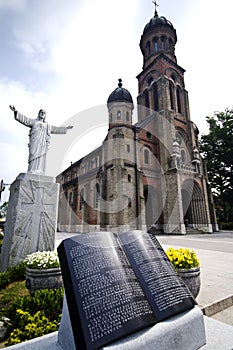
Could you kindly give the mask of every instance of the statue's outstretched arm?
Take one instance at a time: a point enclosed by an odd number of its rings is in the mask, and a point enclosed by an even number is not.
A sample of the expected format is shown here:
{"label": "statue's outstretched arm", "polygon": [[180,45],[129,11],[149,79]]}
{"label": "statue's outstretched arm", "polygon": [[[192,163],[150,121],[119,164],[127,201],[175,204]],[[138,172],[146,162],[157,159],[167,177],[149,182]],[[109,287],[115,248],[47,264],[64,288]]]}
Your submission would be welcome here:
{"label": "statue's outstretched arm", "polygon": [[29,127],[33,127],[32,126],[34,122],[34,120],[29,118],[28,118],[20,113],[16,110],[15,106],[11,105],[10,104],[10,108],[14,113],[14,115],[15,119],[24,125]]}
{"label": "statue's outstretched arm", "polygon": [[66,133],[68,129],[72,129],[74,127],[72,126],[61,126],[57,127],[55,126],[51,126],[51,133],[54,134],[66,134]]}
{"label": "statue's outstretched arm", "polygon": [[10,109],[14,112],[18,112],[17,111],[15,107],[10,105],[10,107],[9,105]]}
{"label": "statue's outstretched arm", "polygon": [[14,107],[16,106],[10,106],[12,105],[9,106],[12,111],[14,112],[15,116],[16,116],[18,112],[16,108]]}

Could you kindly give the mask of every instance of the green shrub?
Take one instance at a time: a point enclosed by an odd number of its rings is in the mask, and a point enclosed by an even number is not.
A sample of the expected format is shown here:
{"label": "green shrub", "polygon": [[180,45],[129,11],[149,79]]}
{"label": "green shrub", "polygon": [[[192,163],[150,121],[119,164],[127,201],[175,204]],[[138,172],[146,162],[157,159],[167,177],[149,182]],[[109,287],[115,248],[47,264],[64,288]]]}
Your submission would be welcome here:
{"label": "green shrub", "polygon": [[0,273],[0,289],[2,289],[6,287],[10,282],[11,281],[9,272],[8,271]]}
{"label": "green shrub", "polygon": [[226,222],[228,223],[224,222],[221,222],[220,224],[220,228],[223,230],[232,230],[233,228],[233,222]]}
{"label": "green shrub", "polygon": [[44,311],[38,311],[33,317],[29,312],[18,309],[16,311],[16,317],[18,321],[18,328],[15,328],[10,334],[5,345],[8,346],[20,343],[20,342],[29,340],[52,332],[57,330],[60,319],[52,322],[46,317]]}
{"label": "green shrub", "polygon": [[12,282],[13,281],[24,280],[26,277],[26,265],[24,261],[21,261],[19,264],[14,267],[10,269],[10,274]]}
{"label": "green shrub", "polygon": [[0,289],[5,288],[8,284],[13,282],[16,281],[20,281],[25,279],[26,275],[26,266],[24,260],[17,265],[4,272],[0,273]]}
{"label": "green shrub", "polygon": [[17,308],[24,311],[28,312],[32,315],[36,314],[39,311],[43,311],[45,315],[49,320],[49,321],[53,321],[59,319],[62,310],[64,291],[61,287],[58,289],[49,289],[39,290],[28,296],[24,296],[16,299],[11,305],[5,312],[6,316],[11,320],[11,328],[13,329],[18,328]]}

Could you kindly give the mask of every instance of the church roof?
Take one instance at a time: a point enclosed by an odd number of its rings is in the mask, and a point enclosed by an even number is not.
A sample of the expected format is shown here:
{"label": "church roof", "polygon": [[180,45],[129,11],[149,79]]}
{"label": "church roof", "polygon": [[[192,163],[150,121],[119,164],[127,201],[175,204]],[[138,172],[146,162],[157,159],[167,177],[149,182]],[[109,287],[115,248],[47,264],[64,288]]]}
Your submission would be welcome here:
{"label": "church roof", "polygon": [[118,87],[110,94],[108,98],[107,103],[118,102],[126,102],[133,103],[133,100],[131,95],[129,91],[126,89],[122,87],[122,81],[123,80],[119,79]]}
{"label": "church roof", "polygon": [[157,14],[157,16],[152,18],[146,25],[144,29],[143,34],[150,30],[151,29],[155,27],[162,26],[169,26],[174,29],[172,23],[163,16],[159,17]]}
{"label": "church roof", "polygon": [[146,25],[144,29],[143,34],[144,34],[153,28],[161,26],[170,26],[173,30],[174,28],[172,24],[172,23],[163,16],[159,16],[156,7],[158,6],[156,2],[157,1],[154,1],[155,7],[155,11],[154,16]]}

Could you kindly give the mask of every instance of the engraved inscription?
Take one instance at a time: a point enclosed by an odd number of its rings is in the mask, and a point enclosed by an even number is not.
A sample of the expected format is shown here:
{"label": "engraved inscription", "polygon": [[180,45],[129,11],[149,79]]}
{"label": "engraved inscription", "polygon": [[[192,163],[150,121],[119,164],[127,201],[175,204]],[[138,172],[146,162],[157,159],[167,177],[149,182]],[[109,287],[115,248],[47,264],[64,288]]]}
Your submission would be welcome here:
{"label": "engraved inscription", "polygon": [[[134,232],[128,234],[128,238],[122,237],[123,244],[126,241],[125,248],[128,256],[137,276],[145,289],[145,292],[147,296],[152,303],[152,307],[154,311],[158,310],[160,313],[178,305],[182,308],[184,307],[184,301],[192,298],[188,290],[185,288],[183,283],[177,275],[167,258],[165,253],[157,241],[155,237],[152,238],[148,235],[139,236],[134,238]],[[194,302],[190,302],[190,306]]]}
{"label": "engraved inscription", "polygon": [[80,297],[78,297],[91,341],[94,342],[123,328],[128,322],[146,315],[153,315],[153,312],[131,267],[124,253],[120,247],[102,248],[97,246],[78,244],[71,249],[70,253],[76,285],[76,290]]}

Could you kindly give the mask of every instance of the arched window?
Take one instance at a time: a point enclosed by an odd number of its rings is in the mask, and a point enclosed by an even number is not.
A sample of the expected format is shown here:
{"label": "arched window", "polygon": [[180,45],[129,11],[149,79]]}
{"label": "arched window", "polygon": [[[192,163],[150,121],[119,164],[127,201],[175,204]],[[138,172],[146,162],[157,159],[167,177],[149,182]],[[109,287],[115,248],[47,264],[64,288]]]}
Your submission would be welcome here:
{"label": "arched window", "polygon": [[121,120],[121,111],[117,111],[117,120]]}
{"label": "arched window", "polygon": [[184,150],[181,150],[181,161],[184,162],[186,161],[186,155]]}
{"label": "arched window", "polygon": [[174,110],[174,86],[172,82],[170,80],[169,83],[169,90],[170,100],[170,104],[171,110]]}
{"label": "arched window", "polygon": [[84,202],[85,204],[84,195],[84,189],[82,189],[80,193],[80,210],[84,209],[83,208]]}
{"label": "arched window", "polygon": [[130,121],[129,114],[128,110],[126,113],[126,121]]}
{"label": "arched window", "polygon": [[154,110],[157,111],[159,110],[159,103],[158,92],[158,88],[157,83],[154,83],[153,86],[153,92],[154,106]]}
{"label": "arched window", "polygon": [[150,55],[151,51],[151,46],[149,40],[146,44],[146,54],[149,55]]}
{"label": "arched window", "polygon": [[150,163],[150,159],[149,150],[148,149],[144,149],[144,162],[145,164],[149,164]]}
{"label": "arched window", "polygon": [[72,205],[73,203],[73,192],[70,192],[69,197],[69,205]]}
{"label": "arched window", "polygon": [[94,194],[94,208],[98,208],[99,203],[99,199],[100,193],[99,184],[97,184],[95,185]]}
{"label": "arched window", "polygon": [[149,92],[147,91],[145,91],[145,107],[149,108],[150,107],[149,98]]}
{"label": "arched window", "polygon": [[150,86],[153,81],[153,77],[149,77],[151,78],[148,78],[147,83],[148,86]]}
{"label": "arched window", "polygon": [[154,41],[154,51],[157,52],[158,50],[158,41],[157,37]]}
{"label": "arched window", "polygon": [[132,175],[128,174],[128,182],[131,182],[131,176]]}
{"label": "arched window", "polygon": [[131,208],[132,206],[132,201],[130,197],[128,197],[128,208]]}
{"label": "arched window", "polygon": [[161,40],[161,50],[164,51],[165,49],[166,38],[162,37]]}
{"label": "arched window", "polygon": [[110,113],[110,122],[112,122],[112,113]]}
{"label": "arched window", "polygon": [[131,145],[127,144],[127,152],[130,153],[130,146]]}
{"label": "arched window", "polygon": [[173,74],[171,74],[171,78],[175,83],[176,81],[176,76]]}
{"label": "arched window", "polygon": [[180,87],[177,87],[176,92],[177,101],[177,105],[178,113],[182,113],[181,102],[181,96]]}

